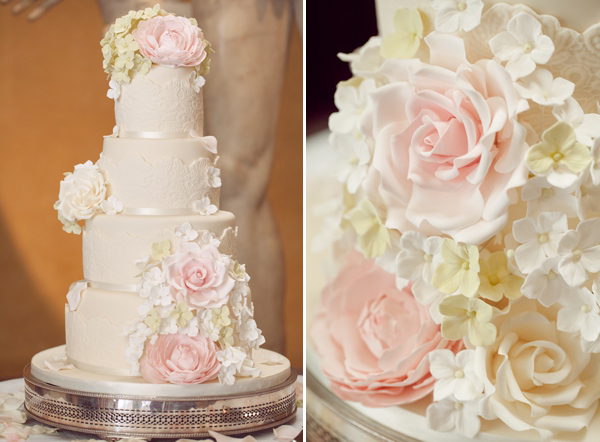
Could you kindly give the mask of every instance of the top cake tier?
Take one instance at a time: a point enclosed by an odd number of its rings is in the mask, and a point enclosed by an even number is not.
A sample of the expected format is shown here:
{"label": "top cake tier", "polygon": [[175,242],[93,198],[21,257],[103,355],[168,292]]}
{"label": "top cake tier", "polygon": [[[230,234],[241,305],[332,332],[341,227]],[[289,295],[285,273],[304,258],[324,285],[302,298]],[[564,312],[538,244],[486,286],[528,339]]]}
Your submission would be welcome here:
{"label": "top cake tier", "polygon": [[195,20],[168,14],[157,6],[140,11],[132,11],[115,21],[101,42],[105,72],[110,76],[110,89],[106,95],[115,100],[116,127],[115,135],[125,138],[185,138],[202,136],[203,126],[202,86],[209,67],[210,44],[204,37]]}

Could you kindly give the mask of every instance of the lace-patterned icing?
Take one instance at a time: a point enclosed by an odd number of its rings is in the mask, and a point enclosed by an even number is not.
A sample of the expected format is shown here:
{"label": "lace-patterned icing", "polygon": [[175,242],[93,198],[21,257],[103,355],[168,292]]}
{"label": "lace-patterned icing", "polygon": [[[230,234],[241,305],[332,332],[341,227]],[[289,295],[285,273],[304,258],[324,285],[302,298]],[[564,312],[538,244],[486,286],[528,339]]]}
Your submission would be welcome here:
{"label": "lace-patterned icing", "polygon": [[157,85],[145,76],[134,78],[130,84],[123,86],[120,98],[115,103],[116,122],[121,134],[128,132],[155,132],[188,133],[193,130],[201,135],[203,126],[202,92],[197,94],[190,79],[175,78],[163,85]]}
{"label": "lace-patterned icing", "polygon": [[[86,228],[83,235],[83,257],[84,277],[91,281],[113,284],[128,285],[137,283],[141,271],[135,262],[146,257],[150,254],[152,244],[167,239],[171,241],[172,247],[176,248],[180,240],[173,230],[168,229],[156,231],[150,236],[137,236],[125,231],[121,231],[113,235],[107,236],[97,229]],[[230,255],[236,260],[237,252],[237,228],[227,227],[219,238],[221,242],[219,249],[221,253]],[[199,231],[201,238],[204,231]]]}
{"label": "lace-patterned icing", "polygon": [[[549,63],[539,66],[552,72],[555,78],[561,77],[573,82],[576,86],[573,96],[587,113],[597,112],[597,102],[600,98],[600,23],[592,26],[582,33],[568,28],[563,28],[555,17],[548,15],[539,15],[530,8],[523,5],[511,5],[500,3],[491,7],[483,14],[481,24],[473,30],[461,35],[465,42],[468,57],[471,62],[486,58],[490,60],[493,56],[488,41],[496,35],[506,30],[507,23],[514,16],[522,12],[526,12],[532,15],[541,23],[543,33],[551,38],[555,46],[555,50]],[[520,119],[532,125],[536,132],[541,132],[541,128],[547,127],[554,121],[550,109],[543,110],[541,106],[532,103],[531,110],[521,116]]]}
{"label": "lace-patterned icing", "polygon": [[210,187],[208,169],[216,166],[217,161],[213,161],[208,158],[200,158],[189,166],[183,163],[180,159],[172,157],[165,158],[153,164],[149,163],[141,156],[126,157],[115,163],[107,155],[101,154],[98,164],[101,170],[105,172],[109,187],[109,195],[113,195],[124,204],[125,208],[191,208],[194,202],[208,196],[212,204],[219,206],[220,189]]}

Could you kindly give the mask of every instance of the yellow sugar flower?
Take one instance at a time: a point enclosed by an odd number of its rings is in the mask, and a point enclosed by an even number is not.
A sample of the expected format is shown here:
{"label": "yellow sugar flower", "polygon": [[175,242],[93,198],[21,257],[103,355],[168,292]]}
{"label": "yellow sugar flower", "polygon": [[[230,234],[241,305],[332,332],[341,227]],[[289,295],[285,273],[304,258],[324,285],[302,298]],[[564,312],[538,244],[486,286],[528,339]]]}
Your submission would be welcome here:
{"label": "yellow sugar flower", "polygon": [[458,340],[468,336],[471,343],[476,346],[486,346],[491,344],[495,341],[497,332],[495,325],[490,323],[493,313],[493,308],[480,299],[476,298],[468,298],[462,295],[455,295],[446,298],[440,303],[439,308],[440,313],[444,316],[441,328],[442,335],[445,339],[454,340]]}
{"label": "yellow sugar flower", "polygon": [[482,297],[495,302],[501,300],[504,295],[510,299],[517,299],[522,295],[521,288],[524,279],[511,273],[508,268],[508,261],[506,255],[503,251],[493,253],[487,260],[480,260],[480,271],[479,275],[480,283],[478,294]]}
{"label": "yellow sugar flower", "polygon": [[546,176],[549,183],[555,187],[566,188],[574,184],[580,173],[584,171],[592,161],[593,157],[588,147],[577,141],[574,127],[569,123],[562,121],[555,124],[545,131],[542,136],[542,141],[536,144],[529,149],[526,156],[526,163],[531,172],[539,176]]}
{"label": "yellow sugar flower", "polygon": [[441,248],[441,256],[443,260],[435,269],[432,281],[432,285],[445,294],[452,294],[458,291],[467,297],[472,297],[476,295],[480,284],[479,277],[479,252],[477,246],[458,243],[449,239],[444,239]]}
{"label": "yellow sugar flower", "polygon": [[171,313],[170,317],[174,319],[179,327],[183,327],[193,318],[193,314],[190,310],[187,304],[181,301]]}
{"label": "yellow sugar flower", "polygon": [[369,259],[377,257],[382,255],[390,245],[390,238],[388,230],[383,224],[373,204],[370,201],[366,200],[347,214],[348,219],[359,236],[358,243],[365,256]]}
{"label": "yellow sugar flower", "polygon": [[156,309],[152,309],[148,314],[144,320],[144,322],[151,330],[154,333],[158,331],[161,323],[161,319]]}
{"label": "yellow sugar flower", "polygon": [[407,59],[413,57],[419,48],[424,35],[424,24],[420,12],[416,9],[399,9],[395,11],[394,20],[394,33],[387,36],[383,41],[380,52],[384,58],[392,58]]}
{"label": "yellow sugar flower", "polygon": [[234,345],[233,328],[231,327],[225,327],[221,329],[220,333],[219,342],[222,348],[226,348]]}
{"label": "yellow sugar flower", "polygon": [[151,257],[155,260],[160,261],[165,257],[171,254],[171,245],[170,241],[166,239],[162,241],[153,243],[152,248]]}
{"label": "yellow sugar flower", "polygon": [[212,311],[213,322],[215,326],[220,327],[226,327],[231,324],[231,320],[229,316],[229,309],[227,305],[225,305],[220,308],[214,308]]}

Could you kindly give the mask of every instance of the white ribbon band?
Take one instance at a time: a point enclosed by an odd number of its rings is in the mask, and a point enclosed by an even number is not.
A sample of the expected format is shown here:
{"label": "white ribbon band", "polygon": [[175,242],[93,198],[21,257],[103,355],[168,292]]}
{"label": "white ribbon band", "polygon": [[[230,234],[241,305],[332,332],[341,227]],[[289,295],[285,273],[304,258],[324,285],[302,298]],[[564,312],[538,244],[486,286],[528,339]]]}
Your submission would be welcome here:
{"label": "white ribbon band", "polygon": [[128,285],[124,284],[117,284],[109,283],[94,281],[86,280],[91,288],[95,288],[103,290],[113,291],[132,292],[137,292],[138,288],[137,284],[132,284]]}
{"label": "white ribbon band", "polygon": [[198,213],[191,209],[185,208],[181,208],[179,209],[175,208],[171,209],[153,208],[131,208],[129,207],[124,209],[121,213],[125,215],[144,215],[165,216],[188,215],[195,215]]}
{"label": "white ribbon band", "polygon": [[138,376],[142,375],[139,372],[134,374],[131,373],[131,369],[128,368],[122,369],[103,367],[78,361],[68,356],[67,358],[67,362],[74,365],[77,368],[81,370],[90,372],[114,376],[124,376],[129,377]]}
{"label": "white ribbon band", "polygon": [[158,139],[181,138],[190,138],[190,132],[164,132],[142,131],[121,131],[118,137],[125,138],[143,138]]}

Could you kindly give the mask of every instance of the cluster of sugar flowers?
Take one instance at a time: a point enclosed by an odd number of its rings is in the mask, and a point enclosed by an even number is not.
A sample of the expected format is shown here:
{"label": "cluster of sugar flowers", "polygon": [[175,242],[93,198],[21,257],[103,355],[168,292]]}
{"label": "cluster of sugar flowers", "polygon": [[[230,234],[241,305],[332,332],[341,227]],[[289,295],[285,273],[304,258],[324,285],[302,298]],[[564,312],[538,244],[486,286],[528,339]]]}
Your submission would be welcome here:
{"label": "cluster of sugar flowers", "polygon": [[[600,399],[600,277],[600,115],[584,111],[573,95],[576,85],[542,67],[550,61],[556,48],[535,16],[519,8],[507,19],[506,28],[488,42],[494,58],[470,63],[464,41],[459,36],[476,28],[482,19],[483,3],[479,0],[432,0],[428,10],[398,9],[394,15],[394,33],[373,39],[353,53],[339,56],[349,63],[354,77],[339,84],[334,98],[338,111],[330,116],[331,143],[339,155],[337,177],[341,183],[340,198],[328,205],[325,237],[336,242],[334,250],[356,249],[382,269],[396,276],[398,290],[408,289],[439,327],[444,340],[461,342],[468,348],[434,349],[429,354],[431,376],[435,377],[434,402],[427,410],[428,425],[439,431],[455,430],[472,438],[480,429],[479,417],[501,420],[514,430],[534,429],[546,440],[559,431],[576,431],[588,426]],[[570,423],[555,420],[562,407],[569,407]],[[542,114],[538,133],[533,131],[532,118]],[[353,344],[352,338],[340,337],[340,349]],[[524,211],[511,208],[521,197]],[[346,358],[342,351],[323,360]]]}
{"label": "cluster of sugar flowers", "polygon": [[252,359],[252,349],[257,349],[266,341],[253,318],[253,310],[245,267],[230,257],[219,252],[220,241],[209,231],[198,232],[187,222],[174,231],[180,241],[176,244],[166,240],[153,244],[151,255],[144,263],[137,294],[145,300],[138,310],[140,317],[138,321],[127,326],[124,333],[130,338],[126,357],[133,373],[140,372],[148,382],[186,384],[206,382],[217,377],[222,384],[233,384],[236,377],[258,376],[259,372]]}
{"label": "cluster of sugar flowers", "polygon": [[115,215],[124,209],[123,203],[112,195],[107,197],[107,184],[103,173],[97,164],[88,161],[83,164],[76,165],[72,173],[65,173],[65,177],[60,184],[59,198],[54,207],[63,226],[63,230],[69,233],[81,234],[82,229],[78,221],[87,220],[99,213],[105,213],[109,215]]}
{"label": "cluster of sugar flowers", "polygon": [[195,67],[194,84],[200,87],[203,83],[203,77],[208,74],[210,61],[208,55],[211,51],[210,43],[205,39],[195,19],[170,15],[157,4],[152,8],[136,11],[131,11],[111,25],[105,36],[100,42],[104,59],[103,64],[104,69],[112,81],[108,97],[116,99],[120,96],[120,84],[130,83],[133,75],[137,73],[144,75],[149,71],[153,63],[169,67],[184,66]]}

